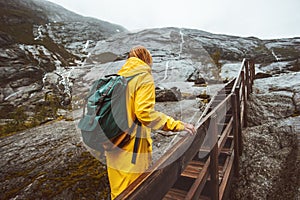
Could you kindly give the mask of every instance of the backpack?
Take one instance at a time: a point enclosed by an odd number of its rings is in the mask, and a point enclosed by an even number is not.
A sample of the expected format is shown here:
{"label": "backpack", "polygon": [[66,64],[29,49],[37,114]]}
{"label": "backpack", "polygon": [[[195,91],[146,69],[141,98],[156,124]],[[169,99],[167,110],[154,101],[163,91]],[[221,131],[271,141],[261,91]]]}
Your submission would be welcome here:
{"label": "backpack", "polygon": [[137,130],[137,134],[135,139],[132,162],[135,163],[138,144],[139,144],[141,123],[136,118],[132,126],[128,127],[127,111],[126,106],[126,91],[129,81],[137,75],[126,77],[115,74],[111,74],[99,79],[94,82],[86,99],[83,108],[83,115],[79,122],[78,126],[81,131],[83,142],[89,147],[100,152],[101,154],[106,150],[110,149],[107,144],[111,146],[117,146],[121,148],[128,143],[130,139],[130,135],[133,131],[136,125],[138,125]]}

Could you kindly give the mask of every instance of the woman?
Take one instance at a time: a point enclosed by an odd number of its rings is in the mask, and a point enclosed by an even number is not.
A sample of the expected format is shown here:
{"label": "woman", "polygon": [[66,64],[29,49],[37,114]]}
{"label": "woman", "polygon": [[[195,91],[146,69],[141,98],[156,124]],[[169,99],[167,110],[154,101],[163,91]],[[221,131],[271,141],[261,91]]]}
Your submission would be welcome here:
{"label": "woman", "polygon": [[137,133],[137,126],[131,134],[130,140],[123,148],[116,148],[111,151],[106,151],[107,170],[111,189],[111,198],[114,199],[142,173],[146,171],[151,163],[152,157],[152,149],[151,128],[156,130],[160,129],[168,131],[181,131],[185,130],[192,134],[196,132],[195,127],[191,124],[184,123],[176,120],[160,112],[154,111],[155,99],[155,87],[153,78],[151,73],[152,57],[149,51],[144,46],[135,46],[130,52],[127,60],[118,73],[118,74],[126,77],[130,77],[136,75],[128,84],[127,94],[127,107],[129,123],[129,128],[133,124],[135,119],[137,118],[141,124],[140,131],[141,135],[136,155],[136,163],[131,163],[132,159],[136,133]]}

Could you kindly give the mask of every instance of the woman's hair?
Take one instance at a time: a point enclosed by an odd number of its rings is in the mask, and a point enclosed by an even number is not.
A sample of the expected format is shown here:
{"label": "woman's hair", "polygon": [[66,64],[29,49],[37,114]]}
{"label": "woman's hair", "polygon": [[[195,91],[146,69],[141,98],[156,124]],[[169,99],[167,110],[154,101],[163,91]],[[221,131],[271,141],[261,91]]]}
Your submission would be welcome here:
{"label": "woman's hair", "polygon": [[140,59],[150,66],[152,66],[153,61],[152,58],[151,54],[150,53],[145,47],[141,46],[136,46],[132,48],[129,53],[128,58],[132,57],[136,57]]}

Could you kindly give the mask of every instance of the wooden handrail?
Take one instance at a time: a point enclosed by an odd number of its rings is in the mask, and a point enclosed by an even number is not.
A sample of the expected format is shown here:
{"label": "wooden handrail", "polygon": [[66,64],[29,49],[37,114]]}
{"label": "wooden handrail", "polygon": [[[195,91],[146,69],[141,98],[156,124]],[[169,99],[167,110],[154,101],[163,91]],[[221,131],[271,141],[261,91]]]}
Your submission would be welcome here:
{"label": "wooden handrail", "polygon": [[244,58],[242,62],[241,66],[238,72],[236,80],[232,88],[231,93],[233,93],[235,88],[236,88],[240,78],[246,62],[247,60]]}

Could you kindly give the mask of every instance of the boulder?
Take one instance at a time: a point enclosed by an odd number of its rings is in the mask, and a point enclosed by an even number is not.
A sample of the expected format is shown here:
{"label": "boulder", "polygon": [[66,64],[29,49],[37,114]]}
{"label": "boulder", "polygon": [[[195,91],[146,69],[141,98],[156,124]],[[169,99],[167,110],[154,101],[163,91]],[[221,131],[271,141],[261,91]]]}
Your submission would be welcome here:
{"label": "boulder", "polygon": [[155,91],[156,95],[156,101],[158,102],[175,101],[180,101],[181,99],[181,94],[180,90],[176,87],[174,87],[170,89],[158,88],[157,87]]}
{"label": "boulder", "polygon": [[272,75],[267,73],[258,72],[257,74],[256,72],[254,79],[259,79],[272,77]]}

